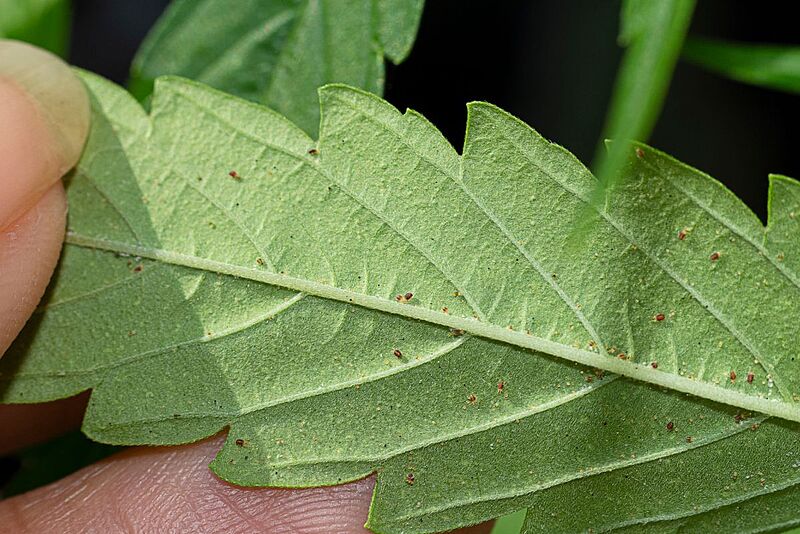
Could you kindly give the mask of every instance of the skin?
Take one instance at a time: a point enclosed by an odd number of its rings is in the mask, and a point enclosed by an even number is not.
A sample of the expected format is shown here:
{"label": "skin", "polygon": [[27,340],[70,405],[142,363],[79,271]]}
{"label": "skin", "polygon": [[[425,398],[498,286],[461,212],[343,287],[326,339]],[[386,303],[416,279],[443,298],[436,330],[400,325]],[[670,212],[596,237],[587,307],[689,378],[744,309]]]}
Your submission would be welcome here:
{"label": "skin", "polygon": [[[225,439],[222,434],[197,443],[178,447],[133,447],[54,483],[19,496],[0,501],[0,528],[5,532],[25,533],[132,532],[151,533],[217,532],[312,533],[363,533],[375,477],[340,486],[297,490],[238,488],[219,479],[206,467]],[[18,43],[0,40],[0,355],[6,350],[37,306],[55,268],[64,235],[67,207],[61,177],[77,162],[88,131],[89,107],[84,88],[64,63],[44,51]],[[87,393],[70,399],[37,405],[0,406],[0,455],[40,442],[79,426],[88,398]],[[489,532],[491,525],[487,524],[458,531],[475,534]]]}

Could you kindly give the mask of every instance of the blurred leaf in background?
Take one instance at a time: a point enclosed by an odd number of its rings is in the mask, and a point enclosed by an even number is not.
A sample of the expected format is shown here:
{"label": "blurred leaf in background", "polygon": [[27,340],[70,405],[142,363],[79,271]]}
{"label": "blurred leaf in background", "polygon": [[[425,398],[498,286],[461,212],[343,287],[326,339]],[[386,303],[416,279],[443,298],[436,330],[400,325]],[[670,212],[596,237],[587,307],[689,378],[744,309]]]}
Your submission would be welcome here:
{"label": "blurred leaf in background", "polygon": [[684,59],[718,74],[741,82],[794,93],[800,93],[800,46],[790,46],[742,43],[701,38],[691,38],[687,42],[683,52]]}
{"label": "blurred leaf in background", "polygon": [[620,66],[603,134],[595,156],[596,172],[602,187],[610,188],[626,158],[627,142],[616,143],[607,151],[603,144],[604,139],[647,141],[660,113],[696,4],[694,0],[665,0],[656,2],[648,0],[625,0],[622,6],[619,41],[627,50]]}
{"label": "blurred leaf in background", "polygon": [[124,448],[94,442],[83,435],[77,430],[41,444],[33,446],[22,451],[17,455],[20,464],[18,470],[7,484],[2,487],[2,497],[7,498],[56,481],[88,465],[107,457]]}
{"label": "blurred leaf in background", "polygon": [[201,3],[190,0],[177,0],[172,3],[145,40],[133,63],[130,90],[140,101],[151,93],[154,78],[161,75],[174,74],[197,80],[229,93],[268,105],[288,117],[311,135],[316,135],[319,121],[317,88],[328,83],[343,82],[382,95],[384,80],[384,56],[396,64],[404,60],[413,45],[423,7],[423,0],[243,0],[233,4],[225,0],[211,0]]}
{"label": "blurred leaf in background", "polygon": [[69,38],[70,16],[70,4],[68,0],[0,0],[0,38],[9,38],[27,42],[44,48],[63,57],[66,53]]}

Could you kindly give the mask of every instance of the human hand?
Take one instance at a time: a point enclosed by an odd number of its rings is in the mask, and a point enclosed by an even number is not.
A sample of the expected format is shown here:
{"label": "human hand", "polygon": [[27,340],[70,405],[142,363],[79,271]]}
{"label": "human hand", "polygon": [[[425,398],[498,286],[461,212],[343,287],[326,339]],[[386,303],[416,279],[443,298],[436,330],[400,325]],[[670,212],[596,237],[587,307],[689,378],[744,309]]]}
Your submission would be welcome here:
{"label": "human hand", "polygon": [[[199,532],[336,533],[363,532],[374,483],[373,477],[342,486],[296,490],[238,488],[224,482],[210,472],[207,465],[222,444],[222,435],[198,443],[179,447],[134,447],[43,488],[0,502],[0,531],[17,533],[130,532]],[[64,234],[67,203],[60,178],[76,164],[87,135],[90,116],[88,98],[81,83],[64,62],[44,51],[18,42],[0,40],[0,354],[4,353],[34,311],[56,266]],[[83,395],[70,399],[37,405],[0,406],[0,455],[78,427],[89,396]],[[488,524],[460,532],[489,532]]]}

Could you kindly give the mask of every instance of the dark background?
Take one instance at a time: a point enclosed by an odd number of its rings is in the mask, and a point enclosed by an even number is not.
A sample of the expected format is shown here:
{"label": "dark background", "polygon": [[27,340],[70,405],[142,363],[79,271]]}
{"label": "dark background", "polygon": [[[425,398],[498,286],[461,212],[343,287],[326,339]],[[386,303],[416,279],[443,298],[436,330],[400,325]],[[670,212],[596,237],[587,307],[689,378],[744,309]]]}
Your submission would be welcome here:
{"label": "dark background", "polygon": [[[468,100],[486,100],[498,105],[530,124],[546,137],[571,150],[583,161],[589,164],[601,130],[621,52],[616,43],[619,1],[607,0],[428,0],[416,45],[406,63],[388,68],[385,98],[401,109],[411,107],[426,115],[459,149],[462,143]],[[791,132],[800,124],[800,97],[729,81],[684,63],[679,63],[665,106],[650,143],[721,180],[746,201],[763,220],[766,214],[767,174],[771,172],[800,177],[800,156]],[[130,62],[143,36],[166,6],[168,0],[76,0],[70,60],[75,64],[124,83]],[[733,2],[726,0],[699,0],[690,34],[757,42],[800,43],[794,5],[789,1]]]}

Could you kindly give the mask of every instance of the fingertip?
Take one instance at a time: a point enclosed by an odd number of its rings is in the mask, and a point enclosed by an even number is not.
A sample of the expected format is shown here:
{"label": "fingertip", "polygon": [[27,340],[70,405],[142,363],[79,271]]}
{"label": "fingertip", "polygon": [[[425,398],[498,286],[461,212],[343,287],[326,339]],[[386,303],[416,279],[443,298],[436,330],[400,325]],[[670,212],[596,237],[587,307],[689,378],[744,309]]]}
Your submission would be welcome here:
{"label": "fingertip", "polygon": [[0,356],[4,353],[36,308],[48,284],[59,257],[64,234],[66,219],[66,199],[62,184],[58,182],[49,188],[38,202],[23,215],[4,229],[0,229]]}
{"label": "fingertip", "polygon": [[0,206],[0,230],[5,227],[28,210],[36,201],[78,161],[89,130],[90,108],[87,93],[82,83],[67,64],[51,53],[27,44],[10,40],[0,40],[0,197],[4,198]]}

